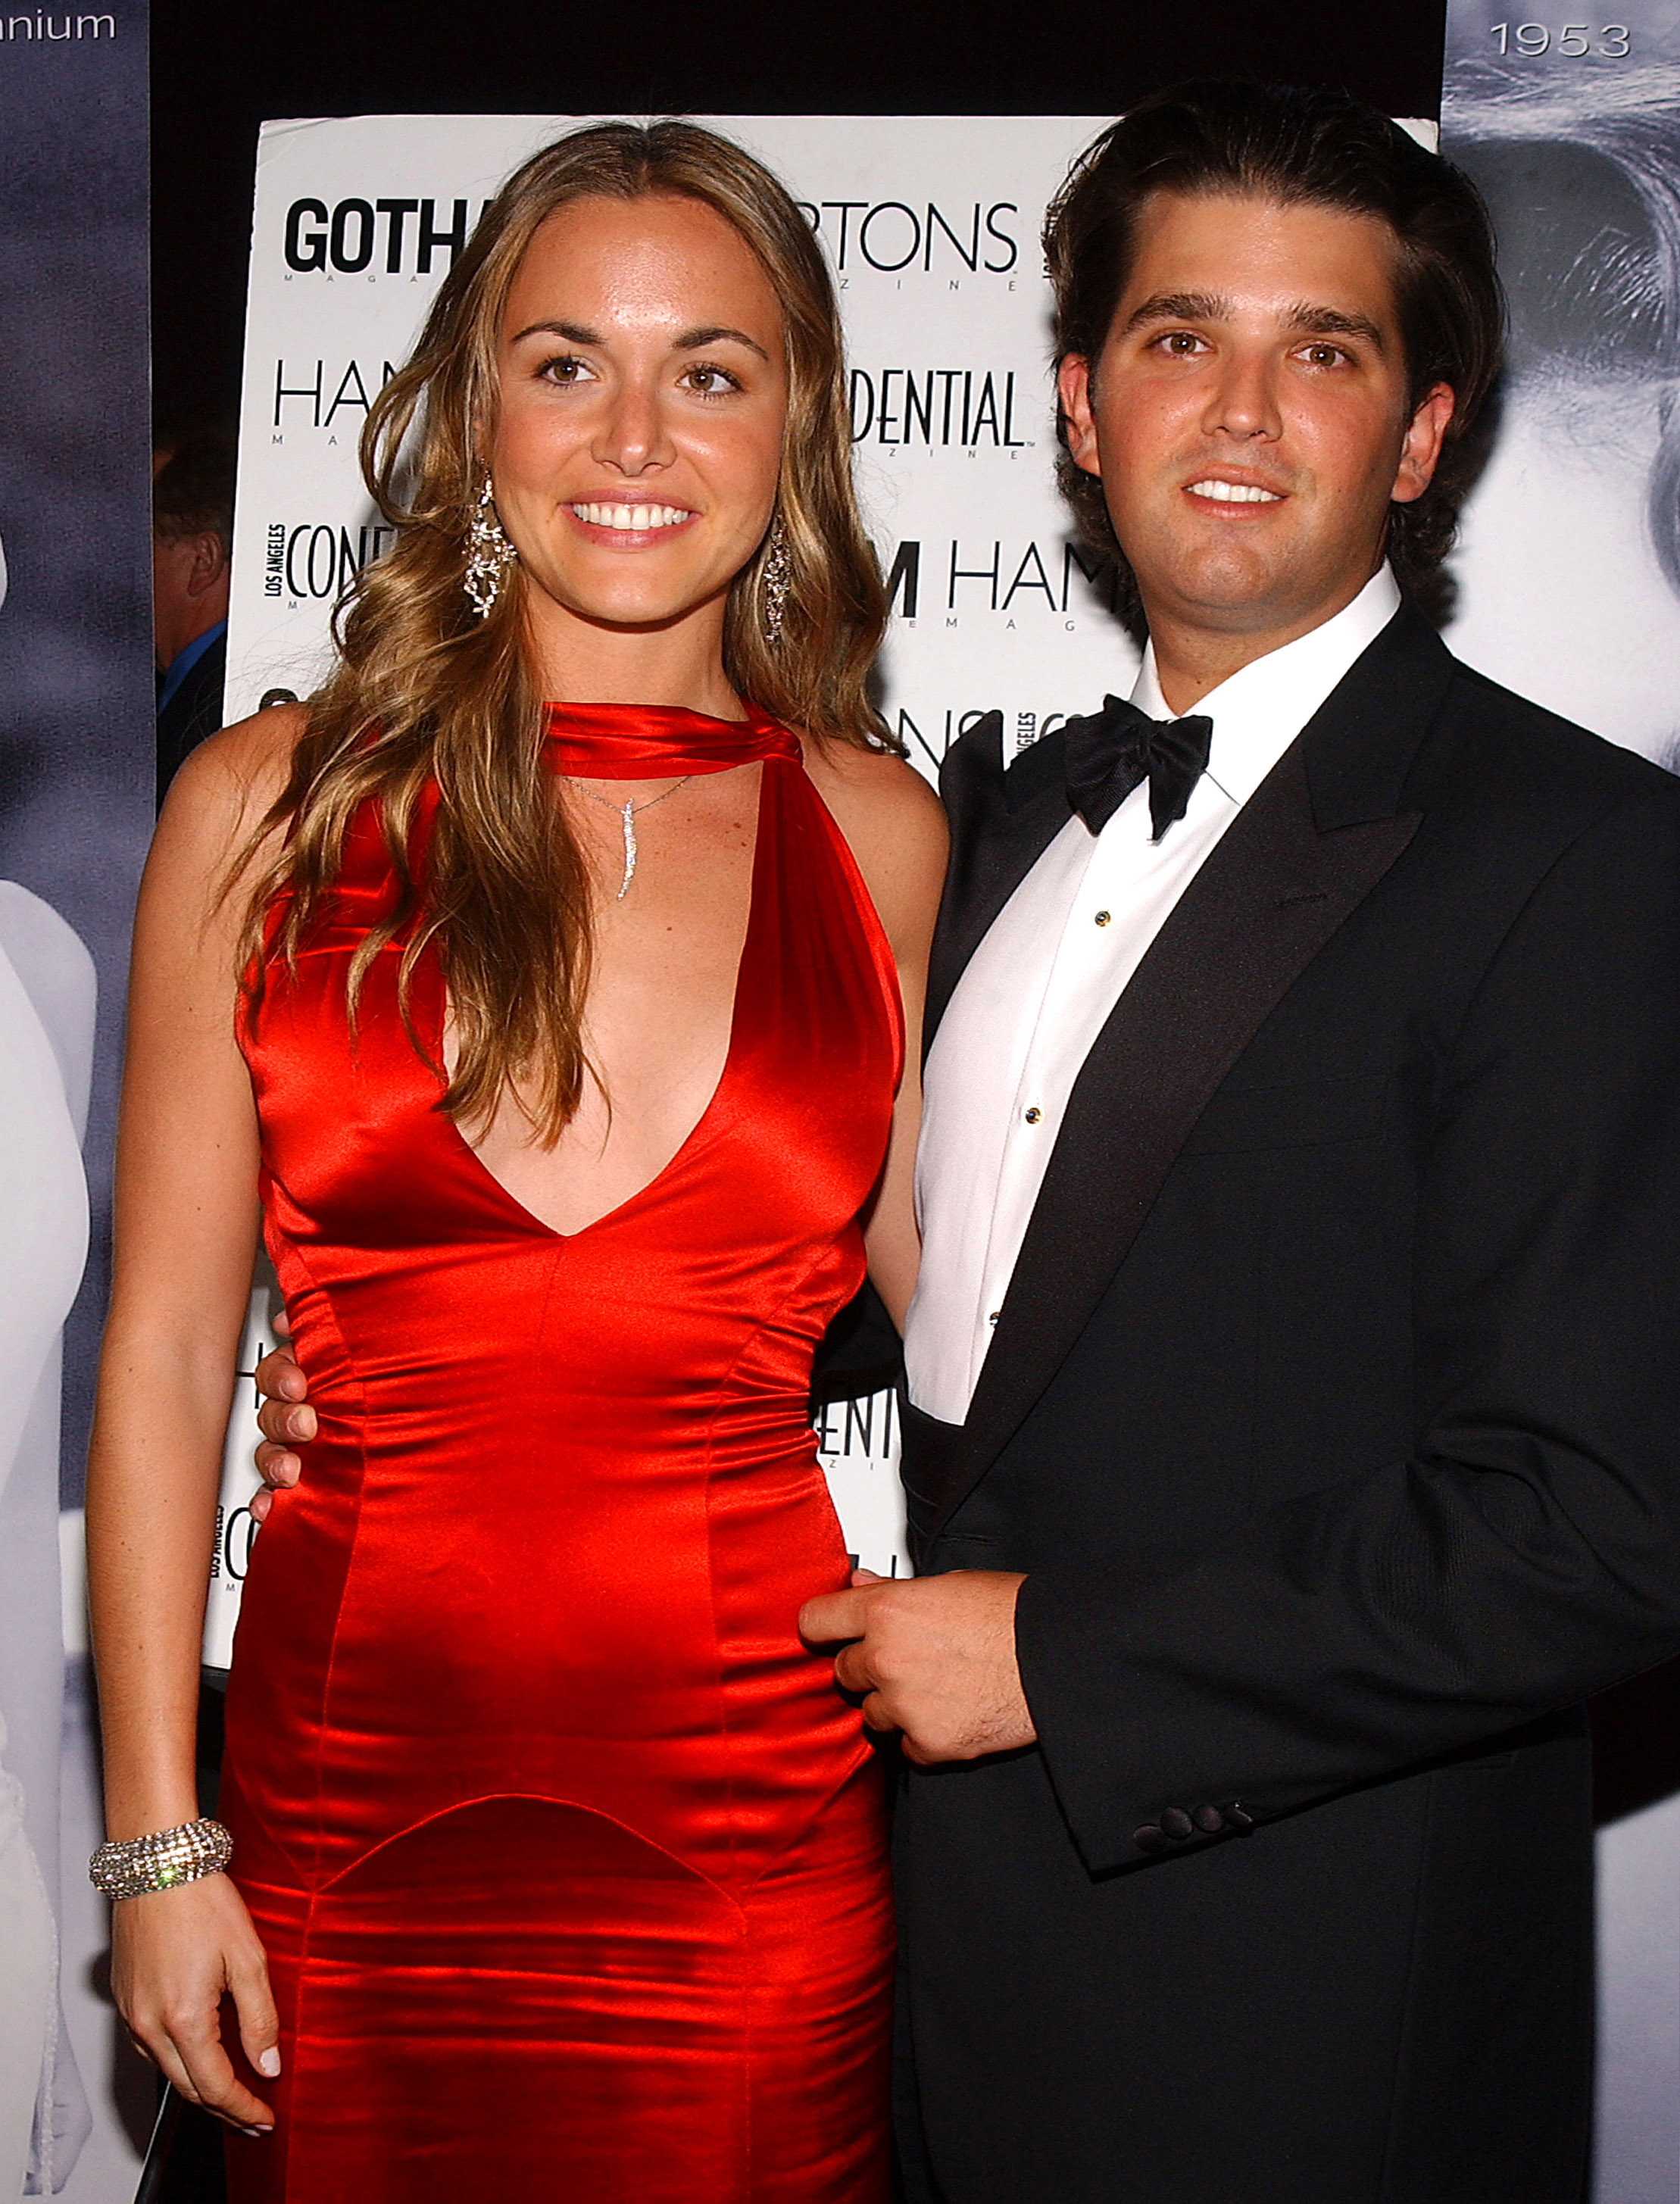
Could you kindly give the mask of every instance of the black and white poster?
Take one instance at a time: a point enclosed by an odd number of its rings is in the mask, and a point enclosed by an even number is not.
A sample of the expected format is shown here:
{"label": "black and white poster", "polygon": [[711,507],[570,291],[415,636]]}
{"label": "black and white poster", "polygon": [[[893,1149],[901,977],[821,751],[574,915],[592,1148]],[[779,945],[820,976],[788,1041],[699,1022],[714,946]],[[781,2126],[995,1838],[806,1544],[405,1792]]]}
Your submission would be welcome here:
{"label": "black and white poster", "polygon": [[[1508,370],[1454,566],[1459,603],[1447,638],[1456,652],[1497,679],[1605,736],[1680,770],[1680,8],[1674,0],[1630,0],[1579,21],[1570,9],[1524,16],[1480,0],[1451,0],[1442,115],[1442,149],[1474,175],[1494,216],[1511,317]],[[1680,1686],[1657,1678],[1641,1686],[1626,1735],[1600,1724],[1600,1788],[1616,1787],[1599,1832],[1599,2082],[1593,2190],[1597,2204],[1673,2204],[1680,2193],[1680,1798],[1673,1748],[1662,1736],[1680,1713]],[[1617,1784],[1618,1756],[1630,1760],[1632,1781]]]}
{"label": "black and white poster", "polygon": [[5,399],[0,418],[0,2195],[58,2194],[98,2204],[131,2192],[135,2154],[111,2086],[117,2023],[96,1988],[107,1928],[81,1870],[98,1832],[79,1570],[81,1469],[108,1271],[110,1154],[129,921],[153,805],[146,268],[146,14],[134,0],[107,9],[0,16],[0,317],[6,332]]}

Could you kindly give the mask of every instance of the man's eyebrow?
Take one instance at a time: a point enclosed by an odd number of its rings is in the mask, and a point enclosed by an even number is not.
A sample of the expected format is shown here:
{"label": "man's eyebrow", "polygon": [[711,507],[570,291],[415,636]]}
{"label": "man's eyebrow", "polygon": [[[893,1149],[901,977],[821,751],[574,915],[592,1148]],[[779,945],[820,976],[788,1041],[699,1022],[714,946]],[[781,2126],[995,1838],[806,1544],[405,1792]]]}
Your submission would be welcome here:
{"label": "man's eyebrow", "polygon": [[[1161,322],[1215,322],[1230,318],[1233,308],[1228,299],[1209,293],[1158,293],[1143,300],[1128,317],[1123,335]],[[1291,309],[1286,325],[1295,333],[1323,336],[1341,335],[1362,339],[1380,353],[1386,349],[1380,328],[1367,317],[1327,306],[1302,303]]]}
{"label": "man's eyebrow", "polygon": [[1157,293],[1143,300],[1129,317],[1123,333],[1127,334],[1156,321],[1209,321],[1228,318],[1231,311],[1230,301],[1210,293]]}
{"label": "man's eyebrow", "polygon": [[1289,317],[1291,328],[1302,334],[1319,335],[1343,335],[1364,339],[1380,354],[1386,348],[1380,328],[1367,317],[1333,308],[1302,304],[1295,307]]}

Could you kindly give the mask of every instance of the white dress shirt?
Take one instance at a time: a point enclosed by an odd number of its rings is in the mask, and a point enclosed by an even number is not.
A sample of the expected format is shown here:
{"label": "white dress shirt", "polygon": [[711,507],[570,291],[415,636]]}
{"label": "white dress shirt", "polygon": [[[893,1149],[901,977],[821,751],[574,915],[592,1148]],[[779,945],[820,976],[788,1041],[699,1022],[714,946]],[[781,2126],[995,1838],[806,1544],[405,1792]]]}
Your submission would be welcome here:
{"label": "white dress shirt", "polygon": [[[923,1248],[918,1283],[908,1312],[905,1344],[910,1398],[923,1412],[951,1424],[965,1421],[1072,1089],[1088,1053],[1161,927],[1222,835],[1300,732],[1399,607],[1399,591],[1386,566],[1348,606],[1315,631],[1245,666],[1195,706],[1213,720],[1209,766],[1191,793],[1186,815],[1153,844],[1147,781],[1128,797],[1095,837],[1076,814],[1048,844],[984,937],[953,994],[929,1054],[916,1180]],[[1131,700],[1153,719],[1170,718],[1147,649]]]}

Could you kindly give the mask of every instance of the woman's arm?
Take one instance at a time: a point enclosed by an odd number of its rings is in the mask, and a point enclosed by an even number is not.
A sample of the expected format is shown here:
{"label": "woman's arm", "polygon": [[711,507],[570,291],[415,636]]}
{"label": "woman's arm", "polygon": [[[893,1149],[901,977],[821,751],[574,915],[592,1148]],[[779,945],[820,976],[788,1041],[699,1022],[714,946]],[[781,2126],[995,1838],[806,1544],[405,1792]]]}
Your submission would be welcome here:
{"label": "woman's arm", "polygon": [[[234,1038],[241,895],[223,892],[228,868],[279,785],[299,715],[274,713],[216,738],[191,757],[173,784],[145,874],[136,921],[116,1179],[115,1280],[102,1360],[87,1500],[91,1603],[104,1737],[107,1833],[116,1840],[156,1833],[195,1818],[194,1739],[200,1639],[222,1446],[257,1231],[258,1133],[250,1082]],[[113,1985],[131,2030],[183,2094],[242,2124],[269,2124],[270,2113],[237,2079],[218,2039],[216,2009],[225,1989],[234,1993],[247,2057],[272,2071],[275,2024],[262,1953],[239,1895],[223,1875],[116,1904]]]}
{"label": "woman's arm", "polygon": [[898,759],[830,746],[821,757],[808,745],[807,767],[847,840],[888,939],[897,967],[905,1020],[905,1063],[895,1105],[887,1161],[864,1229],[870,1277],[901,1331],[920,1260],[913,1206],[914,1159],[921,1105],[921,1031],[928,960],[945,872],[949,838],[938,796],[914,769]]}
{"label": "woman's arm", "polygon": [[895,1102],[885,1169],[865,1223],[864,1236],[869,1276],[901,1335],[919,1266],[920,1242],[914,1207],[914,1166],[921,1112],[920,1036],[925,991],[927,952],[924,945],[919,957],[898,965],[905,1019],[906,1060]]}

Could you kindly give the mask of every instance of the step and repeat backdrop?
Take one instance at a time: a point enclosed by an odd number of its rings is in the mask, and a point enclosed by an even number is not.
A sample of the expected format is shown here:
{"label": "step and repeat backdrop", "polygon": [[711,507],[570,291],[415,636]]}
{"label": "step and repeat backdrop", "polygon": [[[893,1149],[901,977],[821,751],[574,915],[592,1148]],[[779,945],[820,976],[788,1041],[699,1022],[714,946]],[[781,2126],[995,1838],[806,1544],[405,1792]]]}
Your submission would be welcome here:
{"label": "step and repeat backdrop", "polygon": [[[1130,675],[1130,648],[1112,619],[1091,559],[1071,546],[1053,486],[1048,299],[1038,238],[1046,200],[1104,118],[800,117],[699,117],[750,147],[787,181],[828,250],[847,319],[853,429],[865,507],[893,589],[895,620],[884,667],[887,715],[929,772],[951,738],[977,714],[999,708],[1019,745]],[[270,124],[261,138],[254,218],[229,667],[229,709],[251,708],[272,688],[306,689],[321,666],[327,613],[344,582],[383,541],[356,472],[356,437],[382,380],[408,348],[428,304],[489,195],[517,163],[583,117],[383,117]]]}

